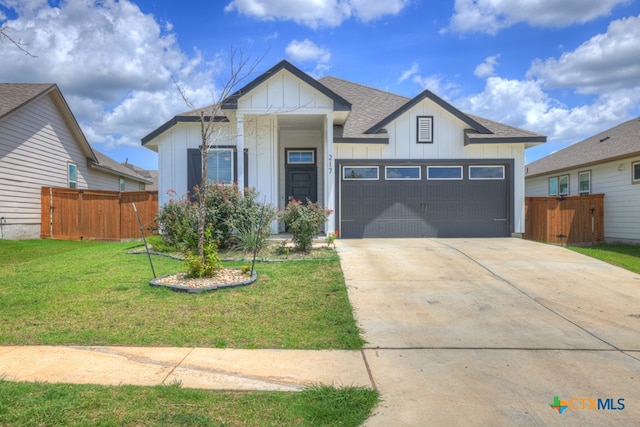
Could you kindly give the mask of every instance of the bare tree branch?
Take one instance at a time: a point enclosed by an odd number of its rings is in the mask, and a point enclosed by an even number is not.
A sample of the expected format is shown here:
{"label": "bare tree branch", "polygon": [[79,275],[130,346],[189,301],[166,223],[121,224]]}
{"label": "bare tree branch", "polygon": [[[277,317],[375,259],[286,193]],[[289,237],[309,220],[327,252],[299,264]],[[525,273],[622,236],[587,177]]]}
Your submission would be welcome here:
{"label": "bare tree branch", "polygon": [[26,44],[20,41],[13,38],[8,32],[8,26],[0,27],[0,41],[4,42],[5,39],[13,44],[20,50],[27,55],[35,58],[36,56],[31,53],[25,48]]}

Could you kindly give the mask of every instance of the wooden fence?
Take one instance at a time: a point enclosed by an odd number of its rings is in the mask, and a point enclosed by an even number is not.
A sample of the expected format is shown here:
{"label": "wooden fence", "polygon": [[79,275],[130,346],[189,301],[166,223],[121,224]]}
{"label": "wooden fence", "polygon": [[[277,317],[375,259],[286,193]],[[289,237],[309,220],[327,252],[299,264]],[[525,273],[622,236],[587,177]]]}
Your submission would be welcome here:
{"label": "wooden fence", "polygon": [[525,233],[523,237],[526,239],[559,244],[595,244],[604,242],[604,194],[562,197],[525,197]]}
{"label": "wooden fence", "polygon": [[139,226],[132,205],[135,203],[146,235],[150,233],[150,228],[155,228],[154,220],[158,209],[158,191],[117,192],[113,191],[83,190],[47,187],[42,187],[41,194],[41,238],[46,238],[72,240],[102,240],[117,241],[124,239],[137,238],[141,237]]}

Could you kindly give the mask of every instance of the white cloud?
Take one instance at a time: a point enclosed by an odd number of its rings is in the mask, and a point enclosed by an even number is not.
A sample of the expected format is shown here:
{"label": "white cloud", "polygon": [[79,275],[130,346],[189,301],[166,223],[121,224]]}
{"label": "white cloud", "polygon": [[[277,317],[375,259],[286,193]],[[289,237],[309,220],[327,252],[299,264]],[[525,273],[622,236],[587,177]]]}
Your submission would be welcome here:
{"label": "white cloud", "polygon": [[498,63],[498,59],[500,55],[497,55],[486,57],[484,62],[480,64],[475,68],[474,73],[477,77],[483,78],[491,76],[495,74],[495,67]]}
{"label": "white cloud", "polygon": [[125,145],[140,146],[140,138],[175,114],[188,108],[178,95],[173,82],[178,80],[196,106],[212,102],[215,89],[212,80],[221,67],[218,62],[208,62],[197,52],[190,56],[182,52],[178,46],[174,34],[166,32],[171,27],[170,23],[158,24],[152,15],[144,15],[136,5],[127,0],[105,0],[98,2],[82,0],[68,0],[51,7],[46,0],[0,0],[4,6],[11,7],[19,17],[3,23],[11,27],[13,36],[22,41],[35,58],[28,56],[6,43],[0,43],[0,54],[3,64],[0,68],[0,82],[52,82],[58,84],[91,144]]}
{"label": "white cloud", "polygon": [[446,100],[450,100],[458,95],[461,89],[459,85],[453,82],[449,81],[438,75],[423,76],[415,72],[412,77],[411,80],[419,86],[423,90],[429,90],[439,97],[440,97]]}
{"label": "white cloud", "polygon": [[413,76],[417,74],[419,70],[419,66],[418,63],[414,62],[410,68],[404,71],[398,80],[398,84],[403,82]]}
{"label": "white cloud", "polygon": [[354,17],[364,22],[373,21],[387,15],[397,15],[408,4],[409,0],[314,0],[310,1],[288,0],[232,0],[225,8],[226,12],[236,11],[241,14],[256,17],[263,20],[275,20],[292,21],[315,29],[321,27],[336,27],[349,18]]}
{"label": "white cloud", "polygon": [[314,61],[322,63],[326,63],[330,61],[331,55],[330,51],[317,45],[308,39],[302,41],[292,40],[285,49],[286,54],[294,61],[301,62]]}
{"label": "white cloud", "polygon": [[475,32],[495,34],[500,30],[522,22],[526,23],[532,26],[553,27],[564,27],[576,23],[584,23],[602,16],[607,16],[616,5],[629,3],[629,0],[569,0],[559,1],[537,0],[455,0],[454,13],[451,19],[450,28],[458,32]]}
{"label": "white cloud", "polygon": [[580,93],[602,93],[622,88],[632,88],[640,86],[640,16],[617,20],[610,23],[606,33],[596,35],[573,51],[564,53],[557,59],[553,58],[535,61],[527,76],[544,80],[545,87],[552,88],[574,88]]}

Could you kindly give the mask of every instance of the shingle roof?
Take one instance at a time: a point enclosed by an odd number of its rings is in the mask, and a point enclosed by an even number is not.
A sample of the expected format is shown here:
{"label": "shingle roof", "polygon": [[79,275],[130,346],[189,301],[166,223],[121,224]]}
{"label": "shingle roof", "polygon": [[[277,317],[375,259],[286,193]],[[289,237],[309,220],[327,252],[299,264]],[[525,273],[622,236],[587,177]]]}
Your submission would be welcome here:
{"label": "shingle roof", "polygon": [[151,184],[151,180],[143,176],[127,166],[121,164],[98,151],[94,150],[96,156],[97,162],[92,162],[92,166],[105,170],[108,172],[135,180],[147,184]]}
{"label": "shingle roof", "polygon": [[23,105],[34,98],[46,92],[55,87],[55,84],[34,84],[12,83],[0,83],[0,119],[18,109]]}
{"label": "shingle roof", "polygon": [[625,122],[614,127],[533,162],[527,165],[526,177],[531,177],[562,170],[605,162],[636,155],[640,155],[640,117]]}

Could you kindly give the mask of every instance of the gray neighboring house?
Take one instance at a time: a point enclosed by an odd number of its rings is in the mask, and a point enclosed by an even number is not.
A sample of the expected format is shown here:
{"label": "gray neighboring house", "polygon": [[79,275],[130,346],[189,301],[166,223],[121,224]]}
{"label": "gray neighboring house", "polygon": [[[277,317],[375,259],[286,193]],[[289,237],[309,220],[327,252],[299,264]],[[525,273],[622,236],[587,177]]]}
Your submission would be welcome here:
{"label": "gray neighboring house", "polygon": [[604,203],[604,224],[605,242],[626,242],[640,244],[640,118],[635,118],[531,163],[525,167],[526,196],[575,196],[583,194],[605,194]]}
{"label": "gray neighboring house", "polygon": [[131,169],[92,149],[85,137],[57,85],[53,84],[25,84],[3,83],[0,87],[0,239],[39,238],[41,219],[41,190],[42,186],[84,189],[121,191],[134,191],[143,190],[152,182]]}
{"label": "gray neighboring house", "polygon": [[[262,199],[283,210],[291,197],[316,201],[333,211],[324,227],[326,233],[338,230],[344,238],[381,237],[511,236],[524,232],[524,150],[547,140],[544,136],[464,113],[428,90],[409,98],[333,77],[315,79],[286,61],[282,61],[221,102],[220,116],[215,117],[220,133],[209,156],[208,172],[210,180],[226,183],[237,182],[240,188],[256,187]],[[142,145],[158,153],[160,206],[169,201],[168,190],[184,195],[201,181],[200,131],[197,110],[175,116],[143,138]],[[272,223],[274,231],[283,231],[283,224]]]}

